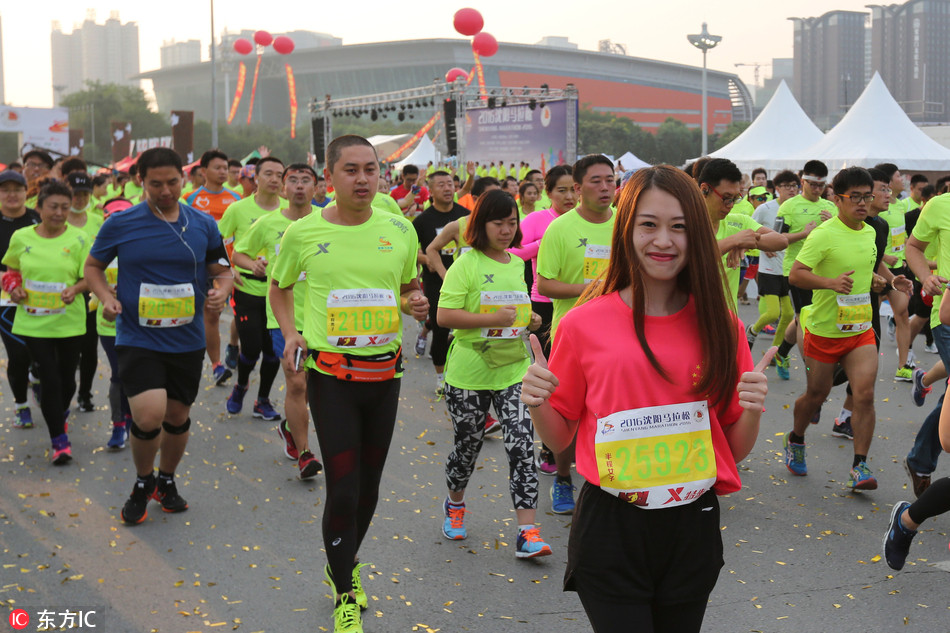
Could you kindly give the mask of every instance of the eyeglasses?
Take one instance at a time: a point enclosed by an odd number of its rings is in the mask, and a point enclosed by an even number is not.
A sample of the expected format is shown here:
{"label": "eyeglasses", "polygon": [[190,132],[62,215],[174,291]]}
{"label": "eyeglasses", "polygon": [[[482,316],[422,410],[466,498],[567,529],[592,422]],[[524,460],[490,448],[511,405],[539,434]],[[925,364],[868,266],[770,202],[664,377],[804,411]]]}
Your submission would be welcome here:
{"label": "eyeglasses", "polygon": [[734,205],[742,199],[741,193],[731,197],[725,197],[721,194],[714,188],[711,189],[723,202],[724,206],[729,207]]}
{"label": "eyeglasses", "polygon": [[784,183],[775,185],[776,189],[784,189],[797,190],[799,187],[799,185],[793,182],[788,183]]}
{"label": "eyeglasses", "polygon": [[765,202],[769,200],[769,197],[766,195],[760,195],[756,196],[753,196],[753,200],[760,202]]}
{"label": "eyeglasses", "polygon": [[836,194],[840,197],[849,199],[853,204],[869,203],[874,201],[876,195],[869,193],[865,194]]}
{"label": "eyeglasses", "polygon": [[37,168],[41,168],[46,167],[46,163],[42,162],[31,161],[27,161],[24,165],[26,167]]}

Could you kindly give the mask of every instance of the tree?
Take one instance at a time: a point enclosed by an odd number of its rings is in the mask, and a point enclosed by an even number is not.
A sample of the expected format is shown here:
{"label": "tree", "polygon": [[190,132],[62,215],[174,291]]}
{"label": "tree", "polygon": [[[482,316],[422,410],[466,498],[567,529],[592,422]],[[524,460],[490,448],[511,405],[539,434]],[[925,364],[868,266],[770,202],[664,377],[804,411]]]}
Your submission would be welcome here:
{"label": "tree", "polygon": [[653,135],[639,127],[632,119],[607,113],[593,111],[587,103],[579,110],[578,131],[578,153],[582,155],[594,152],[608,154],[618,157],[629,151],[648,162],[654,162],[656,153],[656,141]]}
{"label": "tree", "polygon": [[749,121],[733,122],[719,135],[715,135],[715,141],[711,135],[709,144],[714,151],[720,149],[733,141],[747,129],[751,124],[750,120]]}
{"label": "tree", "polygon": [[689,129],[685,123],[672,117],[668,117],[658,128],[656,138],[659,161],[673,165],[682,165],[688,160],[699,156],[701,149],[701,141],[702,133],[700,129]]}

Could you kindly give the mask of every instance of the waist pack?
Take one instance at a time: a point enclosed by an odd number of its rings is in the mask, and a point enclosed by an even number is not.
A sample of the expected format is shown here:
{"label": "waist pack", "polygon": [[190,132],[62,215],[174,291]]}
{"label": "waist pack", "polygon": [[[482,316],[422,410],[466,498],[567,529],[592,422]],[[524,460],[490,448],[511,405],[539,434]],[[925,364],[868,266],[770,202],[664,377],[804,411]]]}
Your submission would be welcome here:
{"label": "waist pack", "polygon": [[360,356],[335,352],[315,351],[310,353],[319,369],[341,380],[356,382],[379,382],[393,379],[397,373],[402,371],[401,348],[394,352],[370,356]]}

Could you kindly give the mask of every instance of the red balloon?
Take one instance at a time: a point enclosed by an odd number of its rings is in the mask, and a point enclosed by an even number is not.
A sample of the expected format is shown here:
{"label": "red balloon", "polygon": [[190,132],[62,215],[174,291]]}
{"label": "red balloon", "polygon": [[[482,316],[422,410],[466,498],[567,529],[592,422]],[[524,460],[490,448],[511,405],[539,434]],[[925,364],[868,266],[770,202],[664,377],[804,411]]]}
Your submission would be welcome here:
{"label": "red balloon", "polygon": [[268,32],[264,30],[259,30],[254,33],[253,39],[256,43],[261,46],[269,46],[273,41],[273,36]]}
{"label": "red balloon", "polygon": [[460,77],[466,80],[468,79],[468,74],[465,70],[456,67],[451,69],[446,73],[445,77],[446,83],[453,83]]}
{"label": "red balloon", "polygon": [[479,33],[482,29],[484,25],[484,20],[481,14],[476,10],[472,8],[464,8],[457,11],[454,16],[453,23],[455,30],[459,33],[466,36],[473,36]]}
{"label": "red balloon", "polygon": [[280,54],[285,55],[292,53],[294,51],[295,45],[292,39],[287,36],[279,36],[273,40],[273,46],[276,52]]}
{"label": "red balloon", "polygon": [[499,46],[497,40],[490,34],[486,32],[480,32],[475,35],[473,39],[472,46],[474,51],[483,57],[489,57],[496,54]]}
{"label": "red balloon", "polygon": [[250,54],[253,50],[253,44],[249,40],[242,38],[236,39],[233,44],[233,48],[237,53],[241,55],[245,55]]}

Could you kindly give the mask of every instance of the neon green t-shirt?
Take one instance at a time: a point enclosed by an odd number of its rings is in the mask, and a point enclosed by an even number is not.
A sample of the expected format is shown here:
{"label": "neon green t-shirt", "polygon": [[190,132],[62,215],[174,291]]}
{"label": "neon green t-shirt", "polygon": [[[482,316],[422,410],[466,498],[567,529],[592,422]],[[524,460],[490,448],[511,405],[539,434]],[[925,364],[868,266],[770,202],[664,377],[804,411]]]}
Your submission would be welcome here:
{"label": "neon green t-shirt", "polygon": [[[268,260],[266,288],[270,286],[273,271],[280,253],[280,241],[287,229],[295,222],[285,216],[282,211],[267,214],[258,220],[235,242],[234,251],[246,254],[252,257],[263,256]],[[295,326],[298,331],[303,331],[306,307],[307,286],[303,283],[296,283],[294,287],[294,306]],[[266,299],[267,329],[280,328],[273,314],[269,295],[265,293]],[[319,212],[319,207],[312,206],[312,212]],[[297,280],[305,281],[305,272]]]}
{"label": "neon green t-shirt", "polygon": [[[103,315],[103,306],[94,295],[90,301],[96,303],[96,328],[98,336],[116,337],[116,322],[106,320]],[[118,263],[116,258],[108,264],[105,271],[106,278],[110,288],[115,289],[118,277]]]}
{"label": "neon green t-shirt", "polygon": [[[571,284],[590,283],[606,269],[609,262],[613,231],[616,215],[612,213],[608,221],[597,224],[586,221],[575,209],[553,220],[542,237],[537,263],[537,275]],[[553,299],[552,340],[560,320],[575,304],[577,298]]]}
{"label": "neon green t-shirt", "polygon": [[447,272],[441,290],[439,301],[439,308],[461,309],[471,313],[482,314],[497,312],[504,305],[514,305],[517,309],[517,317],[513,326],[505,328],[454,329],[455,338],[449,353],[445,371],[445,382],[457,388],[472,390],[502,390],[521,381],[531,361],[526,352],[524,360],[494,368],[488,366],[482,356],[472,345],[486,340],[513,346],[526,346],[523,337],[531,318],[531,302],[524,279],[524,261],[512,254],[508,263],[503,264],[490,258],[480,251],[472,249],[460,257]]}
{"label": "neon green t-shirt", "polygon": [[96,215],[89,212],[89,207],[87,207],[86,214],[86,223],[81,227],[76,227],[70,224],[72,226],[79,229],[91,238],[95,238],[104,221],[101,215]]}
{"label": "neon green t-shirt", "polygon": [[[396,351],[401,346],[402,322],[400,311],[400,288],[416,278],[418,239],[410,222],[404,218],[374,211],[366,221],[356,226],[336,225],[323,218],[324,210],[294,223],[286,230],[280,245],[280,255],[271,276],[282,289],[296,283],[305,272],[308,306],[305,313],[304,336],[311,350],[341,352],[360,356],[375,355]],[[312,360],[308,360],[308,367],[314,367]]]}
{"label": "neon green t-shirt", "polygon": [[[822,198],[815,202],[811,202],[800,194],[782,203],[777,214],[777,219],[781,219],[788,228],[787,233],[797,233],[802,231],[808,223],[813,221],[820,225],[823,222],[819,214],[823,210],[829,211],[833,217],[837,215],[837,207],[832,203]],[[783,263],[783,275],[788,276],[792,265],[806,240],[799,240],[788,245]]]}
{"label": "neon green t-shirt", "polygon": [[138,203],[141,199],[143,192],[143,188],[130,179],[125,185],[124,190],[126,198],[134,202]]}
{"label": "neon green t-shirt", "polygon": [[473,250],[464,237],[465,232],[467,227],[467,223],[470,216],[466,215],[461,217],[456,221],[458,225],[458,236],[456,242],[457,246],[453,252],[453,260],[458,260],[459,257],[466,252]]}
{"label": "neon green t-shirt", "polygon": [[86,330],[85,318],[86,308],[82,294],[78,294],[73,302],[67,305],[62,301],[61,294],[66,288],[75,284],[83,277],[83,267],[93,240],[81,230],[66,224],[64,233],[54,238],[43,238],[36,231],[37,225],[21,228],[13,233],[8,250],[2,260],[3,265],[21,271],[27,299],[19,304],[16,311],[12,332],[18,335],[42,338],[63,338],[82,335]]}
{"label": "neon green t-shirt", "polygon": [[[231,204],[226,208],[218,224],[219,231],[226,245],[236,242],[260,218],[274,211],[264,209],[257,204],[253,195]],[[234,286],[239,291],[253,296],[262,297],[267,294],[267,282],[252,278],[251,271],[235,266],[235,271],[242,276],[243,286]],[[259,256],[265,256],[264,252],[257,252],[241,251],[255,259]],[[279,204],[278,209],[289,206],[289,201],[279,198]]]}
{"label": "neon green t-shirt", "polygon": [[[751,202],[747,198],[739,201],[734,205],[729,215],[739,214],[752,217],[755,209]],[[746,251],[746,255],[752,257],[756,257],[760,255],[759,249],[751,249]]]}
{"label": "neon green t-shirt", "polygon": [[[937,263],[935,274],[946,278],[950,273],[950,194],[943,194],[930,199],[921,212],[912,234],[916,239],[929,244],[925,252],[932,253],[935,247],[936,253],[933,258]],[[931,313],[931,327],[940,326],[939,313],[939,304],[943,294],[939,294],[933,297],[933,307]]]}
{"label": "neon green t-shirt", "polygon": [[403,212],[398,203],[391,195],[379,193],[374,198],[371,205],[374,211],[389,213],[403,218]]}
{"label": "neon green t-shirt", "polygon": [[[762,226],[749,216],[732,212],[720,221],[716,236],[717,241],[730,237],[744,230],[749,229],[757,232]],[[726,277],[724,286],[727,298],[727,304],[735,309],[740,281],[740,267],[731,268],[727,266],[728,253],[721,257]]]}
{"label": "neon green t-shirt", "polygon": [[851,229],[836,217],[813,230],[805,240],[796,260],[810,268],[814,274],[827,278],[835,278],[852,270],[853,285],[850,294],[844,295],[828,289],[814,289],[811,309],[802,317],[805,328],[811,333],[828,338],[842,338],[858,335],[872,327],[872,312],[870,292],[873,269],[876,259],[875,230],[863,222],[859,230]]}
{"label": "neon green t-shirt", "polygon": [[907,237],[904,217],[906,212],[907,205],[906,201],[901,200],[890,204],[887,210],[879,213],[879,216],[887,222],[889,230],[888,246],[885,255],[897,256],[897,262],[887,267],[894,269],[903,266],[905,259],[905,245]]}

